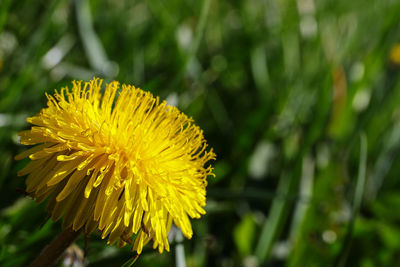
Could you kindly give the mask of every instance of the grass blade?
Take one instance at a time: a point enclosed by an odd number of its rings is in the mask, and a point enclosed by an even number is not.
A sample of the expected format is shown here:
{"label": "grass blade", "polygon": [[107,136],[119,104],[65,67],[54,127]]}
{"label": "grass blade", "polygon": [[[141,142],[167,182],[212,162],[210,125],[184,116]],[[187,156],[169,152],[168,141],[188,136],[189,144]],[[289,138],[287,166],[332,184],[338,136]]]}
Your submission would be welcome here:
{"label": "grass blade", "polygon": [[345,266],[350,250],[352,242],[354,225],[355,219],[359,213],[360,208],[362,201],[363,196],[365,187],[366,174],[367,158],[367,141],[365,133],[360,133],[360,159],[359,166],[358,175],[356,183],[356,188],[353,201],[352,212],[348,226],[347,231],[343,245],[340,253],[338,259],[337,257],[337,262],[336,266],[340,267]]}
{"label": "grass blade", "polygon": [[[284,211],[288,208],[289,201],[281,198],[280,197],[276,197],[273,202],[267,220],[264,225],[261,232],[260,238],[256,247],[255,254],[259,261],[259,263],[263,263],[267,259],[270,254],[273,245],[275,240],[278,235],[280,227],[284,218]],[[277,192],[286,195],[289,193],[291,186],[293,180],[291,175],[285,173],[279,183]]]}

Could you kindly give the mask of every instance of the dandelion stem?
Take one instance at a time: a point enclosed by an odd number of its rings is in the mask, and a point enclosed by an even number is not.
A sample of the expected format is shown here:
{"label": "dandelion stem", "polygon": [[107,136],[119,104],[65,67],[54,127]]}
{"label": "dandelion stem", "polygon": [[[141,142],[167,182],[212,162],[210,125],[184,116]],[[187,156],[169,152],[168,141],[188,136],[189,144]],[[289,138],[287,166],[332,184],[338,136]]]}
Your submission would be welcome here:
{"label": "dandelion stem", "polygon": [[73,241],[78,237],[81,231],[74,231],[69,228],[65,230],[48,245],[46,246],[40,254],[30,265],[30,267],[37,267],[52,266],[59,258],[65,250],[66,248],[70,246]]}

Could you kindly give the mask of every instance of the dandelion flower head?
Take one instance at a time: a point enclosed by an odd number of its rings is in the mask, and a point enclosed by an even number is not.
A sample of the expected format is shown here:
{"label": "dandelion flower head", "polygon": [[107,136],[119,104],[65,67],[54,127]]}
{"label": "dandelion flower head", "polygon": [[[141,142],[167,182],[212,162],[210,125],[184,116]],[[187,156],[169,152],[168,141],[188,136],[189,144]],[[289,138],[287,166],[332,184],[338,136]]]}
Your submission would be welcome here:
{"label": "dandelion flower head", "polygon": [[49,198],[47,209],[52,219],[56,221],[62,217],[63,227],[77,231],[83,228],[87,235],[98,229],[109,245],[116,243],[121,247],[132,242],[132,236],[136,235],[133,250],[140,254],[145,244],[151,240],[160,253],[169,249],[167,235],[173,222],[187,238],[192,238],[192,230],[189,218],[198,218],[205,213],[207,176],[213,175],[212,168],[207,162],[216,157],[212,149],[208,150],[202,131],[191,119],[174,107],[167,105],[165,101],[161,102],[150,93],[129,85],[121,85],[115,81],[106,85],[103,96],[101,92],[102,80],[95,78],[89,82],[73,81],[72,90],[63,88],[52,95],[47,95],[48,105],[36,115],[26,120],[33,126],[28,130],[19,133],[21,144],[34,146],[15,156],[17,160],[29,157],[30,161],[25,168],[18,172],[19,176],[27,175],[25,191],[39,202]]}

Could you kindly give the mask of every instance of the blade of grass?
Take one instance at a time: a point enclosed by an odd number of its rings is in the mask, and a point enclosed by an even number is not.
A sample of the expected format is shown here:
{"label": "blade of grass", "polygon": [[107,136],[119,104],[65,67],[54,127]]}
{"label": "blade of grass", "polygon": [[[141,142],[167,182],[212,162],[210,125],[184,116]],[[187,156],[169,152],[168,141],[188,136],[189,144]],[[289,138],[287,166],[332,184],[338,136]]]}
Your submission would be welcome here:
{"label": "blade of grass", "polygon": [[2,3],[0,11],[0,34],[2,33],[3,29],[4,26],[7,19],[8,11],[10,4],[11,1],[9,0],[3,0]]}
{"label": "blade of grass", "polygon": [[298,201],[297,201],[292,222],[289,235],[289,239],[293,247],[295,246],[295,243],[299,242],[300,236],[300,229],[306,215],[308,209],[310,205],[310,201],[302,201],[302,199],[310,199],[312,198],[314,178],[315,168],[315,164],[314,160],[310,155],[304,158],[302,166],[302,175],[300,183],[300,196]]}
{"label": "blade of grass", "polygon": [[89,1],[75,0],[76,15],[80,37],[81,37],[85,52],[87,56],[89,62],[92,68],[98,72],[110,78],[115,77],[118,73],[118,67],[115,63],[111,62],[108,58],[104,47],[100,39],[96,33],[93,26],[93,22],[91,13]]}
{"label": "blade of grass", "polygon": [[191,53],[188,60],[186,63],[187,66],[188,61],[189,63],[191,57],[194,57],[199,48],[200,44],[200,43],[203,38],[204,33],[208,15],[210,7],[211,1],[212,0],[204,0],[203,3],[200,17],[193,46],[191,50]]}
{"label": "blade of grass", "polygon": [[347,231],[342,248],[338,258],[337,257],[337,262],[336,266],[342,267],[346,265],[346,262],[350,252],[353,236],[354,224],[355,220],[359,213],[361,205],[365,187],[365,182],[367,159],[367,141],[365,133],[360,133],[360,160],[359,164],[358,175],[356,183],[356,188],[353,201],[352,211],[348,226]]}
{"label": "blade of grass", "polygon": [[[270,211],[268,215],[267,220],[262,229],[260,237],[258,243],[256,247],[255,254],[261,264],[268,258],[271,252],[272,247],[280,231],[280,227],[281,227],[285,217],[284,212],[288,210],[289,205],[290,201],[283,199],[279,197],[276,197],[273,202]],[[284,173],[279,183],[277,190],[278,194],[288,195],[292,186],[294,178],[288,173]]]}
{"label": "blade of grass", "polygon": [[196,31],[196,33],[193,44],[186,57],[186,58],[179,71],[172,82],[171,83],[171,88],[176,88],[177,86],[176,85],[180,82],[188,67],[190,62],[194,59],[199,48],[201,41],[203,38],[204,33],[206,25],[211,2],[211,0],[204,0],[203,2],[198,25]]}
{"label": "blade of grass", "polygon": [[388,138],[383,138],[384,142],[382,149],[375,164],[373,168],[372,173],[369,177],[366,183],[366,193],[367,201],[371,202],[374,201],[382,185],[398,154],[400,149],[400,123],[396,122],[393,126],[389,135]]}

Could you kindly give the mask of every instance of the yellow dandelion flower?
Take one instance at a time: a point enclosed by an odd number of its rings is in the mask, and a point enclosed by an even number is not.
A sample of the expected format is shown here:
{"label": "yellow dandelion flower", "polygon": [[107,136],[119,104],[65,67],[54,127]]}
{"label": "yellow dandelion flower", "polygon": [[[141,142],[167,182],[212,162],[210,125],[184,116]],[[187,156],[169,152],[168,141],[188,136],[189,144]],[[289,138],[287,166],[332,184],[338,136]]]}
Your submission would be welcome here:
{"label": "yellow dandelion flower", "polygon": [[63,217],[63,225],[65,229],[72,228],[75,232],[83,228],[87,235],[98,229],[102,238],[108,238],[107,243],[111,245],[116,242],[121,247],[131,242],[131,237],[136,234],[133,250],[140,254],[145,244],[151,240],[160,253],[169,249],[167,235],[173,222],[187,238],[192,238],[192,230],[189,218],[198,218],[205,213],[207,175],[213,175],[211,166],[205,167],[206,163],[216,157],[211,148],[208,152],[202,130],[191,119],[174,107],[167,105],[165,101],[161,102],[150,93],[129,85],[121,85],[115,81],[106,85],[104,96],[100,93],[102,80],[94,79],[89,82],[74,81],[72,90],[63,88],[52,95],[46,95],[48,99],[47,107],[38,114],[26,120],[33,125],[30,130],[19,132],[21,144],[34,146],[15,157],[17,160],[29,157],[31,160],[24,169],[18,172],[19,176],[28,175],[25,190],[39,202],[49,198],[47,209],[52,219],[56,221]]}

